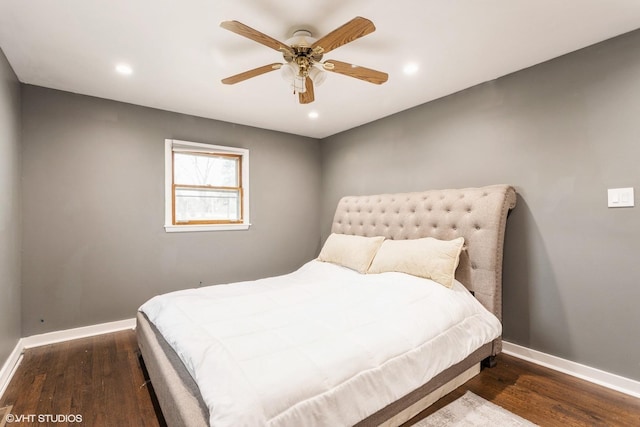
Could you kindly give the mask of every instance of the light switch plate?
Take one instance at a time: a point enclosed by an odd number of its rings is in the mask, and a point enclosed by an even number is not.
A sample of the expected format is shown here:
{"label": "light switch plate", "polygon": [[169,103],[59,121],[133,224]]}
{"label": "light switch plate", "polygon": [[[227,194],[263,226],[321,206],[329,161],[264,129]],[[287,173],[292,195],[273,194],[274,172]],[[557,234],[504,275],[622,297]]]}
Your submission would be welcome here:
{"label": "light switch plate", "polygon": [[608,207],[634,207],[634,187],[628,188],[622,188],[608,189]]}

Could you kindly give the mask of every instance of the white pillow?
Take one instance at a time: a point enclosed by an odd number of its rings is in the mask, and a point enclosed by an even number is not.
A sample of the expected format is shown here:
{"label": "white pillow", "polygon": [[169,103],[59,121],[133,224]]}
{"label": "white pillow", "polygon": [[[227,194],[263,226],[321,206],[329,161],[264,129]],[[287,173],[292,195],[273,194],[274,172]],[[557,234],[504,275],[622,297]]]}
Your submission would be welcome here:
{"label": "white pillow", "polygon": [[332,233],[327,239],[318,257],[318,261],[330,262],[355,270],[361,273],[366,273],[372,261],[384,239],[382,236],[370,237]]}
{"label": "white pillow", "polygon": [[449,288],[452,287],[456,269],[458,265],[460,255],[465,239],[461,237],[448,241],[428,237],[419,239],[403,240],[385,240],[378,251],[367,273],[401,272],[433,280]]}

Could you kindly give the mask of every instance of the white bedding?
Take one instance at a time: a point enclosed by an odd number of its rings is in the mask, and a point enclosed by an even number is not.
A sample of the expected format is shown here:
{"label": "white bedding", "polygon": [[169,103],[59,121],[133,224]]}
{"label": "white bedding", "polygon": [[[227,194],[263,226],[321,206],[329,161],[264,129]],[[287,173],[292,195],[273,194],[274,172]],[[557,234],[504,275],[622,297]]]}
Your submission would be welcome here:
{"label": "white bedding", "polygon": [[412,391],[445,369],[462,360],[480,346],[501,335],[501,324],[457,281],[451,290],[432,281],[400,273],[361,274],[339,266],[314,260],[288,275],[247,282],[180,291],[154,297],[140,307],[178,354],[199,387],[203,399],[209,409],[211,426],[350,426]]}

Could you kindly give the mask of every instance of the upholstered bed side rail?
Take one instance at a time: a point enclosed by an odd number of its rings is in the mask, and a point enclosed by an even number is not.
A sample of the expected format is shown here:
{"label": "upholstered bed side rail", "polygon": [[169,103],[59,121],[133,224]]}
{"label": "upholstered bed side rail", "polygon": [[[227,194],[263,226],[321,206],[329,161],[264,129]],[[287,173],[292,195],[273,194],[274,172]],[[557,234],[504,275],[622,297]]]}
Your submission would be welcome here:
{"label": "upholstered bed side rail", "polygon": [[143,313],[137,312],[137,320],[136,333],[139,347],[147,370],[153,386],[156,397],[162,409],[163,416],[168,427],[205,427],[209,425],[209,414],[208,409],[200,397],[198,387],[180,360],[179,357]]}
{"label": "upholstered bed side rail", "polygon": [[443,240],[450,240],[462,236],[465,240],[465,245],[455,277],[474,293],[479,301],[500,319],[502,319],[502,294],[501,290],[504,235],[508,211],[516,206],[516,190],[508,185],[494,185],[479,188],[452,189],[417,192],[343,197],[338,204],[334,218],[331,232],[336,233],[369,236],[383,236],[390,239],[413,239],[425,237],[432,237]]}

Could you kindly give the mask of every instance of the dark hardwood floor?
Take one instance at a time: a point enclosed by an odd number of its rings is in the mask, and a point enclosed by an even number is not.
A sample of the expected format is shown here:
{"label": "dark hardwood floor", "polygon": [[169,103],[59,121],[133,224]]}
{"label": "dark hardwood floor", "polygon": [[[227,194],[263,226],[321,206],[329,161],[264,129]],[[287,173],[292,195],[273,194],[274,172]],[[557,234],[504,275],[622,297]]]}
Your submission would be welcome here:
{"label": "dark hardwood floor", "polygon": [[[37,415],[27,422],[7,424],[7,426],[109,426],[156,427],[165,425],[163,419],[157,417],[154,405],[155,397],[145,381],[137,356],[137,343],[134,330],[119,332],[34,348],[26,350],[22,361],[0,402],[0,407],[13,405],[11,412],[14,416],[27,415]],[[39,422],[37,416],[42,414],[61,415],[81,415],[82,423],[55,423]]]}
{"label": "dark hardwood floor", "polygon": [[495,368],[483,369],[480,374],[441,399],[414,418],[412,423],[425,417],[470,391],[540,426],[640,426],[640,399],[534,364],[512,356],[501,354],[497,358],[498,362]]}
{"label": "dark hardwood floor", "polygon": [[[125,426],[148,427],[164,426],[164,421],[156,406],[152,388],[147,385],[137,357],[137,345],[134,330],[103,335],[25,350],[24,358],[0,402],[0,407],[12,405],[11,414],[15,416],[35,415],[27,422],[7,424],[7,426]],[[454,400],[468,390],[541,426],[640,426],[640,400],[506,355],[499,355],[497,367],[483,370],[479,375],[440,400],[413,420],[422,418]],[[36,416],[44,414],[67,416],[82,415],[82,423],[39,422]]]}

